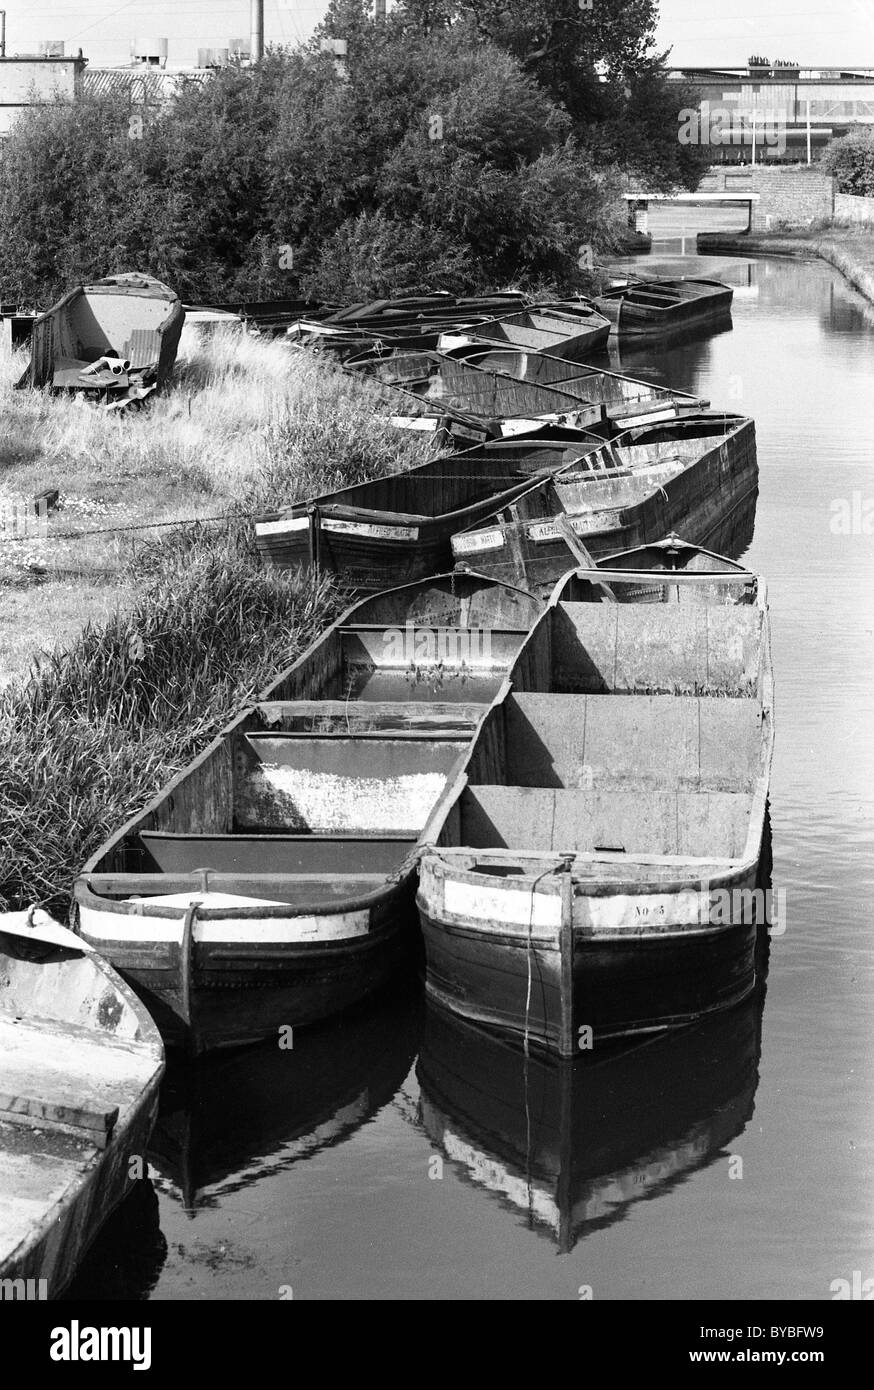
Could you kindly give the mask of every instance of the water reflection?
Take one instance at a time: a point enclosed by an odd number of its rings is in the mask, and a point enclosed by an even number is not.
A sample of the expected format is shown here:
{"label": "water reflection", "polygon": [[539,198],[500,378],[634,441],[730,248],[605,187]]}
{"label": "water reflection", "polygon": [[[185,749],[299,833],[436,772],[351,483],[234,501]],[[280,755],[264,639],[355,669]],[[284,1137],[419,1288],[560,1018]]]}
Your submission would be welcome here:
{"label": "water reflection", "polygon": [[[661,363],[662,352],[669,346],[673,354],[688,348],[693,355],[692,360],[697,367],[709,359],[708,345],[716,338],[729,334],[733,331],[733,324],[730,316],[715,323],[705,323],[663,332],[658,339],[649,342],[610,338],[608,345],[609,366],[611,371],[634,377],[636,373],[636,368],[645,363],[651,367],[646,379],[654,381],[656,372],[667,379]],[[700,349],[700,356],[693,356]]]}
{"label": "water reflection", "polygon": [[422,1121],[432,1142],[460,1175],[522,1217],[527,1228],[554,1241],[561,1253],[569,1253],[584,1236],[622,1220],[636,1202],[653,1199],[669,1191],[695,1171],[715,1161],[744,1129],[752,1116],[758,1079],[765,986],[763,978],[752,997],[741,1005],[698,1026],[598,1052],[572,1062],[533,1054],[526,1059],[521,1047],[428,1007],[418,1071]]}
{"label": "water reflection", "polygon": [[74,1301],[82,1299],[140,1301],[147,1300],[157,1284],[167,1259],[168,1247],[159,1225],[159,1200],[150,1179],[143,1179],[134,1186],[130,1194],[105,1225],[80,1266],[77,1274],[60,1301]]}
{"label": "water reflection", "polygon": [[171,1060],[165,1080],[158,1121],[151,1142],[148,1160],[159,1175],[158,1185],[193,1218],[199,1209],[218,1206],[225,1195],[247,1188],[348,1138],[395,1095],[412,1066],[417,1046],[422,1008],[412,981],[406,980],[401,993],[369,1004],[328,1025],[294,1031],[290,1050],[275,1043],[210,1055],[195,1063]]}

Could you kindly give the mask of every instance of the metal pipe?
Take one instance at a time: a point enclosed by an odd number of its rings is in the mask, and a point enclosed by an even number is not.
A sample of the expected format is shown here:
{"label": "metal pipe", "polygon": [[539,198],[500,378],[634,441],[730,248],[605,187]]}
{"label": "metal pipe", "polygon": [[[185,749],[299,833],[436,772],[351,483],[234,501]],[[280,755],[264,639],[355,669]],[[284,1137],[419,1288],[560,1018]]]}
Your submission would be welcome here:
{"label": "metal pipe", "polygon": [[263,58],[264,48],[264,7],[263,0],[251,0],[251,62],[257,62]]}

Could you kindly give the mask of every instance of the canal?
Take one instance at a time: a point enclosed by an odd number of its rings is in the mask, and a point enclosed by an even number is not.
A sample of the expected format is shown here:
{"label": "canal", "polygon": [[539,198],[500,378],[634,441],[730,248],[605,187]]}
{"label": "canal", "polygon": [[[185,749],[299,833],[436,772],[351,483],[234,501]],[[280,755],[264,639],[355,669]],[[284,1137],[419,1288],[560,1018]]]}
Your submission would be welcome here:
{"label": "canal", "polygon": [[588,1058],[572,1074],[475,1037],[425,1012],[411,984],[403,996],[332,1027],[294,1035],[293,1049],[268,1048],[210,1062],[195,1075],[171,1072],[150,1160],[151,1179],[108,1227],[69,1296],[177,1299],[702,1299],[829,1299],[835,1280],[872,1277],[874,980],[871,919],[874,872],[874,311],[822,262],[676,258],[666,242],[645,263],[651,271],[715,274],[735,285],[733,328],[674,346],[613,355],[617,369],[709,397],[712,404],[755,417],[761,484],[753,535],[744,557],[768,582],[772,612],[777,742],[771,789],[774,892],[782,902],[764,987],[756,999],[701,1029]]}

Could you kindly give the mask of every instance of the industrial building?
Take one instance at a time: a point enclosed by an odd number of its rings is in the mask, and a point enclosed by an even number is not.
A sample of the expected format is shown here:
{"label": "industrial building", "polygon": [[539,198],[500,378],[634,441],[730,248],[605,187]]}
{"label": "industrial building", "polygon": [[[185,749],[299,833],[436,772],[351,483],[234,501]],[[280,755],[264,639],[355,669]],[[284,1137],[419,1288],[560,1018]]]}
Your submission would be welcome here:
{"label": "industrial building", "polygon": [[[858,124],[874,124],[874,68],[847,67],[822,69],[806,68],[783,61],[773,62],[753,60],[744,68],[685,67],[668,69],[669,78],[692,90],[699,115],[696,143],[710,144],[713,163],[783,163],[814,162],[831,139],[841,137]],[[689,137],[697,133],[693,123]]]}

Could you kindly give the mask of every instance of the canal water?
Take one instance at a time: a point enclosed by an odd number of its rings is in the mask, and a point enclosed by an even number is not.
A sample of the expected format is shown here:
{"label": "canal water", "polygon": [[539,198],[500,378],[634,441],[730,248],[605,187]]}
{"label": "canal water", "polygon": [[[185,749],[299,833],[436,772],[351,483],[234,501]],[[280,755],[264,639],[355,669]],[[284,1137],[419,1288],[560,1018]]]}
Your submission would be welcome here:
{"label": "canal water", "polygon": [[270,1047],[210,1062],[193,1075],[171,1071],[146,1183],[107,1229],[70,1294],[175,1299],[673,1299],[830,1299],[834,1280],[873,1277],[874,1025],[874,466],[874,311],[822,262],[677,258],[666,243],[645,264],[654,271],[715,274],[735,285],[732,329],[672,346],[614,355],[621,370],[709,397],[712,404],[755,417],[761,484],[748,563],[767,578],[772,612],[777,741],[771,792],[774,891],[785,896],[764,986],[755,1000],[698,1030],[593,1057],[573,1070],[545,1066],[427,1013],[412,982],[397,997],[332,1027],[296,1033],[291,1051]]}

